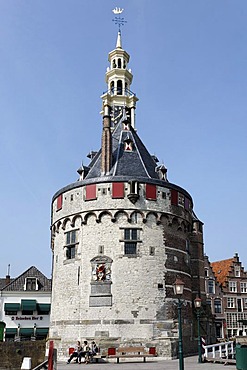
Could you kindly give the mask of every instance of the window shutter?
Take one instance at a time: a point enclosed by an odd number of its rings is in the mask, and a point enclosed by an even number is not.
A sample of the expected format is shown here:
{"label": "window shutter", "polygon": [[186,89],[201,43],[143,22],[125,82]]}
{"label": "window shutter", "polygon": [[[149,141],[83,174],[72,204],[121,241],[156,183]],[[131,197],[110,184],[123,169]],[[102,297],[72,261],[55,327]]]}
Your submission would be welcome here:
{"label": "window shutter", "polygon": [[92,184],[90,185],[86,185],[86,200],[92,200],[97,199],[96,196],[96,184]]}
{"label": "window shutter", "polygon": [[171,203],[172,205],[176,205],[177,207],[178,203],[178,193],[177,191],[172,189],[171,192]]}
{"label": "window shutter", "polygon": [[156,185],[148,184],[146,184],[146,199],[151,200],[155,200],[157,199],[156,190]]}
{"label": "window shutter", "polygon": [[58,196],[57,201],[57,211],[61,209],[62,209],[62,194]]}
{"label": "window shutter", "polygon": [[185,202],[184,203],[186,211],[187,210],[189,210],[189,199],[187,198],[185,198]]}
{"label": "window shutter", "polygon": [[116,183],[112,183],[112,198],[124,198],[124,183],[114,182]]}

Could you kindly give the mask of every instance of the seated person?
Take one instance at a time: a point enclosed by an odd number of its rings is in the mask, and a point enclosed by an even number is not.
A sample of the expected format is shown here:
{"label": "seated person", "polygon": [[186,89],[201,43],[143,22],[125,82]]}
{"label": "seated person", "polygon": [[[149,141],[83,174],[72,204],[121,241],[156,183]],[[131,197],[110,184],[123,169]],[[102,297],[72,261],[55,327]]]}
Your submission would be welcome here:
{"label": "seated person", "polygon": [[92,341],[91,344],[90,351],[90,355],[92,356],[96,355],[99,351],[99,349],[96,343],[94,342],[96,341]]}
{"label": "seated person", "polygon": [[81,358],[84,357],[85,359],[85,363],[88,364],[90,359],[89,355],[90,349],[89,345],[88,347],[88,342],[86,341],[84,341],[84,344],[81,351],[79,353],[78,358],[78,362],[81,363]]}
{"label": "seated person", "polygon": [[74,352],[71,355],[67,362],[68,365],[70,363],[72,359],[76,357],[77,358],[76,362],[78,362],[78,358],[79,354],[82,350],[82,348],[80,342],[81,341],[77,341],[77,342],[74,348]]}

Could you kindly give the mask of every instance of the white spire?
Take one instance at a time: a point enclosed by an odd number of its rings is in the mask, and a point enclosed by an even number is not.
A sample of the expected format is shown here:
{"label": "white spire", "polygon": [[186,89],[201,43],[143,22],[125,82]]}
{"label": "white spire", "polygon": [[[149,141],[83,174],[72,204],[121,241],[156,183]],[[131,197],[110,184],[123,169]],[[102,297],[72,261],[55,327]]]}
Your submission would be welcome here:
{"label": "white spire", "polygon": [[116,45],[116,48],[122,48],[121,39],[121,32],[119,31],[118,33]]}

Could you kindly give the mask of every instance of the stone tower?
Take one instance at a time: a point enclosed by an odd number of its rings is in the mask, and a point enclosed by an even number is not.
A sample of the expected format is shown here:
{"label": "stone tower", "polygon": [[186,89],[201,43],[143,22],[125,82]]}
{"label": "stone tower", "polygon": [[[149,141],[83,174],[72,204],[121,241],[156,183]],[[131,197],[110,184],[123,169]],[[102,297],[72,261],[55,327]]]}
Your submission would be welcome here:
{"label": "stone tower", "polygon": [[133,76],[128,66],[130,56],[122,47],[121,33],[119,31],[115,49],[109,53],[109,66],[106,73],[107,91],[101,96],[103,123],[101,149],[97,152],[90,152],[90,165],[79,167],[79,180],[59,190],[52,198],[52,223],[53,281],[50,336],[55,342],[59,358],[66,356],[68,347],[77,340],[94,339],[100,343],[101,348],[126,343],[136,343],[148,346],[156,346],[159,355],[169,358],[176,356],[177,342],[177,310],[173,303],[174,298],[173,285],[177,276],[185,282],[183,315],[184,337],[184,351],[188,353],[192,350],[195,343],[191,342],[193,325],[193,315],[192,302],[196,295],[204,298],[204,273],[202,224],[194,214],[192,197],[186,190],[168,181],[166,167],[154,156],[149,153],[136,132],[135,123],[135,111],[138,98],[130,89]]}

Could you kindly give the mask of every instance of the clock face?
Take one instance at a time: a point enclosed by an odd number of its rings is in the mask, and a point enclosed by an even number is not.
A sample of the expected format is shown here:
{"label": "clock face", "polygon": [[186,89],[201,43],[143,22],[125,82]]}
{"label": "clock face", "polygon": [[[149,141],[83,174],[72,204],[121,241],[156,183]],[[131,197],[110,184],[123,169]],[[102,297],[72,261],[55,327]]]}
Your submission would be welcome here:
{"label": "clock face", "polygon": [[126,107],[122,106],[113,106],[112,111],[112,120],[114,125],[116,125],[120,120],[123,117],[124,113],[127,118],[127,121],[130,122],[130,109]]}

